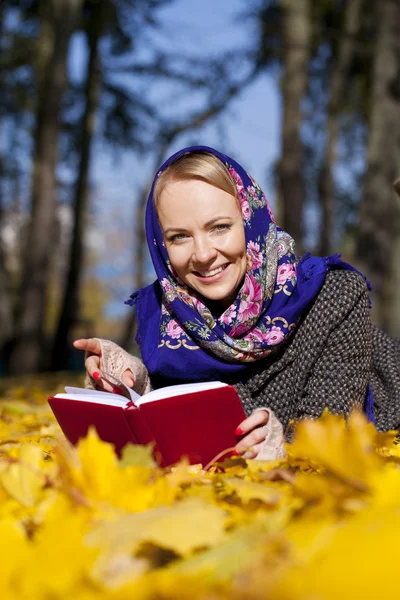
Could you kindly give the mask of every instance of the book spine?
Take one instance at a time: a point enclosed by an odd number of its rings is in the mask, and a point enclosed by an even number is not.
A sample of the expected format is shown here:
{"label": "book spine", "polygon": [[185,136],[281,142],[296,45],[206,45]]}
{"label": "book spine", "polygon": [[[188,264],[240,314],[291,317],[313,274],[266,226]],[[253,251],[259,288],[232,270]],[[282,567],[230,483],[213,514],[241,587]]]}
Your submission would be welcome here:
{"label": "book spine", "polygon": [[153,444],[153,454],[155,459],[160,466],[165,467],[165,463],[164,458],[159,449],[153,434],[145,416],[139,407],[134,406],[128,406],[124,411],[125,417],[127,420],[128,424],[139,444],[144,445]]}

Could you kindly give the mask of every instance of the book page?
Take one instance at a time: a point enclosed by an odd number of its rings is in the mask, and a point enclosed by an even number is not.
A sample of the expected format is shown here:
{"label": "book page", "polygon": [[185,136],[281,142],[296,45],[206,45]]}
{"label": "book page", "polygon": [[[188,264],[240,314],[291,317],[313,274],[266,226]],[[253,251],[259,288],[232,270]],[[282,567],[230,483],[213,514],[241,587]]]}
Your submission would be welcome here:
{"label": "book page", "polygon": [[124,384],[124,383],[113,377],[120,387],[124,389],[129,396],[129,398],[110,392],[71,386],[65,386],[65,394],[56,394],[55,397],[96,403],[103,404],[107,404],[115,406],[120,406],[124,407],[131,401],[135,404],[137,404],[137,399],[140,398],[139,394]]}
{"label": "book page", "polygon": [[226,387],[228,384],[218,381],[208,382],[189,383],[170,386],[151,391],[143,396],[139,396],[136,392],[124,385],[129,392],[130,398],[128,398],[109,392],[69,386],[65,386],[65,393],[56,394],[54,397],[81,401],[125,407],[131,400],[137,407],[144,403],[160,400],[171,397],[217,388]]}
{"label": "book page", "polygon": [[119,406],[124,407],[131,401],[125,397],[109,392],[94,390],[69,386],[65,386],[65,393],[56,394],[54,397],[58,398],[69,399],[74,401],[78,401],[102,404],[107,404],[111,406]]}
{"label": "book page", "polygon": [[151,391],[142,396],[139,396],[135,403],[138,406],[145,403],[154,401],[185,394],[194,393],[206,390],[225,387],[229,384],[218,381],[208,382],[189,383],[170,386]]}

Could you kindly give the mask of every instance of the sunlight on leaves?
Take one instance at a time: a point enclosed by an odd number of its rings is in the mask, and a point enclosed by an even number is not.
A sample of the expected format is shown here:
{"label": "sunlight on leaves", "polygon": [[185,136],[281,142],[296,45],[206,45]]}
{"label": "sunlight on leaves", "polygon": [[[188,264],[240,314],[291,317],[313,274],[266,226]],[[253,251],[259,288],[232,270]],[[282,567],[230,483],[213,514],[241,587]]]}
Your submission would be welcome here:
{"label": "sunlight on leaves", "polygon": [[387,597],[396,589],[397,539],[400,532],[400,451],[395,432],[379,433],[359,414],[352,414],[348,421],[326,413],[317,421],[303,421],[297,426],[293,443],[287,446],[288,459],[271,462],[230,458],[204,472],[202,465],[189,465],[185,459],[167,470],[156,465],[150,447],[127,446],[118,460],[111,445],[102,441],[93,429],[75,448],[67,443],[46,405],[45,379],[28,394],[25,384],[8,391],[0,407],[0,587],[4,600],[62,600],[73,597],[77,600],[151,600],[188,599],[192,600],[255,599],[290,600]]}

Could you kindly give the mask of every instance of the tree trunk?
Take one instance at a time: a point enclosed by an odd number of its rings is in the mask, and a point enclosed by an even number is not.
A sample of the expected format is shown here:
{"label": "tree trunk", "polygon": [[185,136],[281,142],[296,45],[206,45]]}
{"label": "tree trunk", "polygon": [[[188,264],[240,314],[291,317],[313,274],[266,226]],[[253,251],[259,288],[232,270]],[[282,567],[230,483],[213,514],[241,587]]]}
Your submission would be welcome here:
{"label": "tree trunk", "polygon": [[[2,225],[4,210],[3,191],[0,185],[0,288],[1,292],[0,297],[0,356],[3,356],[3,350],[14,334],[14,317],[11,296],[11,290],[9,273],[6,266],[6,260],[3,243],[2,234]],[[4,168],[3,156],[0,156],[0,182],[3,180]]]}
{"label": "tree trunk", "polygon": [[[13,306],[11,296],[11,289],[9,273],[6,266],[6,259],[3,245],[2,234],[2,222],[3,210],[1,192],[0,193],[0,288],[1,292],[0,297],[0,356],[2,356],[5,348],[10,341],[11,341],[14,334],[14,319]],[[0,169],[0,178],[1,176],[1,167]]]}
{"label": "tree trunk", "polygon": [[79,169],[74,202],[74,222],[66,282],[59,320],[53,348],[51,364],[52,370],[61,370],[67,367],[69,349],[70,345],[69,334],[79,315],[79,296],[81,276],[83,268],[83,242],[86,217],[89,199],[89,174],[91,149],[95,130],[95,116],[101,81],[101,75],[99,65],[99,42],[104,22],[102,5],[94,5],[94,14],[90,17],[88,33],[89,57],[86,87],[86,104],[81,133],[81,151]]}
{"label": "tree trunk", "polygon": [[339,135],[339,125],[340,111],[343,104],[343,100],[348,82],[348,73],[354,53],[355,38],[360,28],[361,9],[363,0],[353,0],[345,5],[343,34],[338,43],[337,59],[333,58],[332,73],[330,80],[329,99],[327,113],[327,141],[321,180],[321,191],[322,223],[319,244],[319,254],[328,255],[332,250],[332,234],[334,229],[335,195],[334,169],[336,161],[336,151]]}
{"label": "tree trunk", "polygon": [[54,223],[56,202],[55,171],[57,160],[57,145],[59,129],[59,115],[62,98],[67,84],[66,71],[66,64],[69,42],[82,0],[49,0],[41,9],[47,20],[42,19],[39,43],[39,63],[43,67],[43,71],[38,100],[32,187],[32,213],[27,235],[27,242],[20,296],[21,300],[20,315],[15,343],[9,359],[9,369],[11,373],[35,372],[41,365],[46,288],[51,252],[51,234]]}
{"label": "tree trunk", "polygon": [[[393,186],[398,195],[397,204],[397,227],[391,250],[391,255],[384,286],[384,308],[382,318],[382,327],[386,330],[393,336],[400,339],[400,245],[400,179],[398,179]],[[400,147],[399,145],[396,164],[400,166]]]}
{"label": "tree trunk", "polygon": [[[145,267],[146,245],[145,220],[145,213],[146,203],[152,180],[143,189],[138,200],[138,203],[135,209],[135,216],[134,221],[136,226],[135,231],[135,248],[134,255],[135,275],[134,279],[135,283],[135,289],[139,289],[145,286]],[[125,323],[119,345],[128,351],[133,347],[137,324],[136,317],[136,311],[131,308]]]}
{"label": "tree trunk", "polygon": [[[14,317],[11,296],[11,290],[9,274],[7,270],[2,235],[2,224],[5,207],[4,206],[3,189],[2,184],[4,180],[5,172],[5,157],[0,153],[0,288],[1,292],[0,299],[0,356],[2,356],[4,348],[11,339],[14,333]],[[0,3],[0,36],[4,34],[4,16],[5,12],[4,5]],[[1,83],[5,74],[5,67],[2,67],[0,74]],[[4,134],[0,125],[0,135]]]}
{"label": "tree trunk", "polygon": [[392,332],[392,304],[394,297],[398,291],[393,288],[393,264],[400,260],[392,254],[399,245],[400,225],[400,205],[392,188],[392,183],[398,175],[398,166],[400,131],[399,78],[400,72],[399,47],[400,5],[392,0],[380,0],[377,10],[377,34],[373,68],[372,86],[370,104],[367,167],[364,192],[360,209],[360,222],[356,252],[358,265],[370,279],[373,287],[373,319],[387,331]]}
{"label": "tree trunk", "polygon": [[1,238],[1,205],[0,207],[0,288],[1,292],[0,297],[0,356],[2,356],[6,347],[13,337],[14,333],[14,320],[13,305],[11,295],[11,289],[9,273],[6,267],[5,252],[4,254],[3,242]]}
{"label": "tree trunk", "polygon": [[310,0],[280,0],[283,13],[283,43],[284,47],[282,87],[283,105],[283,125],[282,148],[279,172],[279,182],[283,208],[283,228],[295,238],[297,244],[298,252],[302,252],[303,238],[303,212],[305,192],[303,173],[304,151],[300,133],[302,122],[302,115],[301,106],[307,87],[307,69],[310,50]]}

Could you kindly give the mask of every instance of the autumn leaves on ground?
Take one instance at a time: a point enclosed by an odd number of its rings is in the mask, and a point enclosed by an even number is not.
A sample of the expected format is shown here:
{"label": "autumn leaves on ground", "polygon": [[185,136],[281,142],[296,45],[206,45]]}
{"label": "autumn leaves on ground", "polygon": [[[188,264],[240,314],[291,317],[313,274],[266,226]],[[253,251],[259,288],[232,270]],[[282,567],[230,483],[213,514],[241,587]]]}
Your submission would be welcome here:
{"label": "autumn leaves on ground", "polygon": [[200,598],[216,600],[224,598],[320,599],[385,597],[397,587],[398,538],[400,531],[400,448],[394,442],[395,434],[379,434],[359,415],[352,416],[347,431],[341,418],[326,415],[318,422],[301,423],[286,461],[271,463],[233,459],[206,472],[183,461],[171,470],[159,470],[147,448],[128,446],[121,460],[116,459],[111,446],[100,441],[94,431],[74,449],[67,445],[45,402],[48,395],[59,388],[57,380],[27,380],[18,386],[13,382],[3,383],[0,432],[0,587],[2,600],[63,599],[86,600]]}

